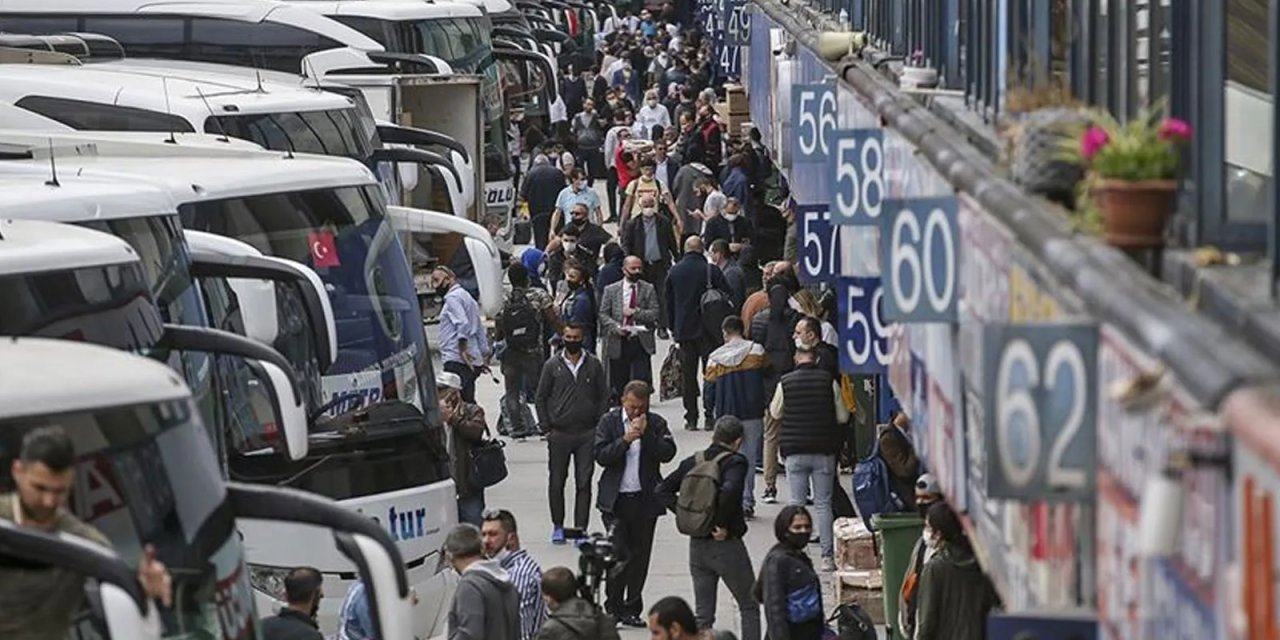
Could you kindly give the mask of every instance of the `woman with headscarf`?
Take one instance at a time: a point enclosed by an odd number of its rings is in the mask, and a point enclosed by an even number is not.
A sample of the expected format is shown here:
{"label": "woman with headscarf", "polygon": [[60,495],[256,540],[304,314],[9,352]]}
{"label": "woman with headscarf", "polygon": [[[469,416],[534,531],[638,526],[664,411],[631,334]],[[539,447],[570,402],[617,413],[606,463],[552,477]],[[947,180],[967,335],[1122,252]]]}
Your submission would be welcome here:
{"label": "woman with headscarf", "polygon": [[813,532],[813,520],[807,509],[799,505],[788,505],[781,510],[774,523],[775,536],[778,542],[770,550],[763,561],[755,588],[755,596],[763,607],[769,640],[820,640],[825,626],[824,612],[819,578],[805,549]]}

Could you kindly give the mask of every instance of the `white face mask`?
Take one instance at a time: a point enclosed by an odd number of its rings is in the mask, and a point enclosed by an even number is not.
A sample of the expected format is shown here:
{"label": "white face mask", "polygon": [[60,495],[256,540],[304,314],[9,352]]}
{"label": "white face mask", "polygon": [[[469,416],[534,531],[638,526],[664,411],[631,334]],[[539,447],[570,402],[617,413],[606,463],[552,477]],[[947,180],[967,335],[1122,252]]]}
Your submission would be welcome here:
{"label": "white face mask", "polygon": [[801,338],[797,337],[794,339],[794,343],[797,349],[807,348],[808,346],[806,342]]}
{"label": "white face mask", "polygon": [[927,524],[922,531],[922,538],[924,541],[927,548],[934,549],[938,546],[938,542],[935,537],[934,532]]}
{"label": "white face mask", "polygon": [[657,208],[642,208],[641,213],[646,217],[651,217],[655,216],[657,212]]}
{"label": "white face mask", "polygon": [[735,212],[731,213],[726,211],[723,215],[726,220],[731,222],[735,220],[739,217],[739,213]]}
{"label": "white face mask", "polygon": [[655,98],[649,98],[646,102],[649,107],[652,108],[656,107],[658,102]]}
{"label": "white face mask", "polygon": [[577,244],[578,243],[574,242],[567,241],[563,243],[564,249],[566,253],[572,253],[576,248]]}

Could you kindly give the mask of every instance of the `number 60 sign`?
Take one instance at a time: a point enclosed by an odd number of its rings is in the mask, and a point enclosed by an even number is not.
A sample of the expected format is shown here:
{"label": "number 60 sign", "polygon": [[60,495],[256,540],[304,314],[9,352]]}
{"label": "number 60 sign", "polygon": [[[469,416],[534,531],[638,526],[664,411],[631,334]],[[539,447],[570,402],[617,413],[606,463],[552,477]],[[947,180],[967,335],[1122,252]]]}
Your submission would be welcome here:
{"label": "number 60 sign", "polygon": [[988,496],[994,498],[1076,500],[1094,494],[1096,443],[1098,329],[1094,325],[1019,324],[985,326],[982,340],[984,405],[986,428]]}

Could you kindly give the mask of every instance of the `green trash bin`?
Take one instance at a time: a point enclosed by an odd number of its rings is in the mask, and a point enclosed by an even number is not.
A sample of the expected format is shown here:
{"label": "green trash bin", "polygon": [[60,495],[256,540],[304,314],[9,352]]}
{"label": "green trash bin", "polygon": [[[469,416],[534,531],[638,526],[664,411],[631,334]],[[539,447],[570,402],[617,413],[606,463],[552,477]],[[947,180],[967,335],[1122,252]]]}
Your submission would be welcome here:
{"label": "green trash bin", "polygon": [[903,637],[896,631],[898,620],[898,603],[903,581],[914,545],[921,535],[925,520],[915,513],[897,513],[895,514],[877,514],[871,518],[872,528],[878,532],[883,561],[882,566],[883,594],[886,623],[890,630],[889,640],[901,639]]}

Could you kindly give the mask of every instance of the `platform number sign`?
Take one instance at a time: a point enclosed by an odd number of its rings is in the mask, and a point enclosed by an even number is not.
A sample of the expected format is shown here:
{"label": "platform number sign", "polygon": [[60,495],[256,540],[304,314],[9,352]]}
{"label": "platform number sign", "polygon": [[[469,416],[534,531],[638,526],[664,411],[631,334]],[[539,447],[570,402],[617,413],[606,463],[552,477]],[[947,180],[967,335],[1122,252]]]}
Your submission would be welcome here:
{"label": "platform number sign", "polygon": [[843,320],[838,328],[840,345],[840,371],[857,374],[882,374],[886,372],[891,358],[888,337],[888,323],[884,320],[883,307],[883,292],[880,277],[852,277],[841,278],[838,290],[838,316]]}
{"label": "platform number sign", "polygon": [[818,84],[797,84],[792,87],[791,105],[792,125],[794,144],[794,162],[825,164],[829,156],[831,143],[836,129],[837,107],[837,96],[834,83],[822,83]]}
{"label": "platform number sign", "polygon": [[878,224],[885,194],[883,133],[881,129],[838,130],[831,139],[830,169],[829,174],[832,186],[833,214],[838,224],[857,225],[873,225]]}
{"label": "platform number sign", "polygon": [[1098,329],[1094,325],[1018,324],[984,326],[983,343],[983,370],[988,493],[991,498],[1077,500],[1093,495],[1095,488]]}
{"label": "platform number sign", "polygon": [[814,284],[822,282],[834,283],[840,271],[840,227],[831,223],[829,209],[824,205],[818,206],[801,206],[797,208],[798,228],[798,244],[799,278],[802,284]]}
{"label": "platform number sign", "polygon": [[881,272],[885,288],[885,313],[888,320],[896,322],[952,322],[956,320],[958,293],[958,247],[957,201],[954,196],[924,198],[883,200],[880,217]]}
{"label": "platform number sign", "polygon": [[746,46],[750,44],[750,16],[746,0],[722,0],[724,4],[724,15],[723,20],[725,27],[725,39],[727,45],[736,46]]}
{"label": "platform number sign", "polygon": [[740,75],[741,63],[741,50],[739,46],[731,44],[726,39],[719,47],[719,65],[725,77],[736,78]]}

